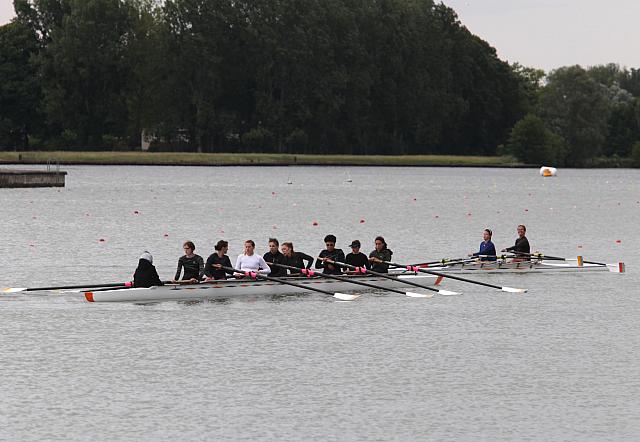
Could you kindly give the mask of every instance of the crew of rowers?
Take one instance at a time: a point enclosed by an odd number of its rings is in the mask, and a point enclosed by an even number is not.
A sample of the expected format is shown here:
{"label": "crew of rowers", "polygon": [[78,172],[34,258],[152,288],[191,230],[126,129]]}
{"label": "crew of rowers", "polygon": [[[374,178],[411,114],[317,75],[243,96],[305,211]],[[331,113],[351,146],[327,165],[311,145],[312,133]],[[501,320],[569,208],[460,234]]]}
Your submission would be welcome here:
{"label": "crew of rowers", "polygon": [[[195,283],[200,281],[223,280],[230,276],[240,279],[245,277],[248,271],[271,277],[296,276],[301,275],[303,269],[310,269],[314,261],[313,257],[304,253],[295,251],[292,242],[284,242],[281,246],[277,239],[271,237],[268,242],[269,250],[262,256],[255,254],[255,242],[251,240],[244,241],[244,252],[238,256],[233,267],[227,254],[229,246],[227,241],[223,240],[218,241],[214,248],[215,252],[211,254],[205,262],[200,255],[195,254],[195,244],[187,240],[183,245],[184,255],[179,258],[176,273],[172,282],[180,281]],[[315,269],[321,269],[323,273],[337,275],[355,273],[350,267],[365,268],[378,273],[387,273],[393,253],[387,246],[385,239],[381,236],[375,237],[375,248],[368,256],[360,251],[361,245],[360,240],[354,240],[349,246],[352,251],[345,256],[343,249],[336,248],[337,236],[327,235],[324,239],[325,247],[315,261]],[[163,284],[153,264],[153,255],[145,251],[140,257],[137,269],[134,274],[134,287],[149,287]],[[491,240],[492,230],[485,229],[479,251],[468,255],[484,261],[493,261],[497,259],[496,248]],[[502,250],[502,252],[510,252],[525,259],[529,259],[530,249],[524,224],[517,227],[518,236],[514,246]],[[350,266],[342,266],[336,263],[343,263]]]}

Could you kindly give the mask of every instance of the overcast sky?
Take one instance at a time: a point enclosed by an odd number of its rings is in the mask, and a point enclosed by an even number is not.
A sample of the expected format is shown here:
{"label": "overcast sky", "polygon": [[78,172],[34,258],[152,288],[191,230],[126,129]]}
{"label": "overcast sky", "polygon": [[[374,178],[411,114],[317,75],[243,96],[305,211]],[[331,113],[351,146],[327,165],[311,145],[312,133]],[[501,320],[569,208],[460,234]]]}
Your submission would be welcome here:
{"label": "overcast sky", "polygon": [[[510,62],[518,62],[526,66],[541,68],[547,71],[557,67],[578,64],[585,66],[614,62],[627,67],[640,68],[640,0],[506,0],[444,0],[445,4],[453,8],[458,14],[462,23],[473,33],[484,39],[497,49],[499,57]],[[8,22],[13,16],[12,0],[0,0],[0,25]]]}

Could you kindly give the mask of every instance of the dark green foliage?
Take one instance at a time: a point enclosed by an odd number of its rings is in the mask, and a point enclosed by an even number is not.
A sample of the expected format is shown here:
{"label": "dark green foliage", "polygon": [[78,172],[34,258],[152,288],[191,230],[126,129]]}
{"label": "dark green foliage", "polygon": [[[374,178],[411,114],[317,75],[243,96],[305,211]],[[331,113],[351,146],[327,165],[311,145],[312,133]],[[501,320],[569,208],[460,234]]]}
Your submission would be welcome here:
{"label": "dark green foliage", "polygon": [[591,159],[601,154],[607,135],[607,124],[611,110],[606,87],[592,79],[585,70],[578,66],[556,69],[548,77],[548,83],[541,93],[538,105],[538,113],[552,131],[566,140],[568,150],[566,160],[567,165],[587,165]]}
{"label": "dark green foliage", "polygon": [[535,103],[536,71],[514,68],[498,59],[493,48],[463,27],[452,9],[431,0],[256,0],[248,1],[196,0],[14,0],[18,23],[35,36],[33,53],[20,81],[37,86],[38,100],[29,109],[42,111],[42,119],[30,114],[27,120],[40,123],[36,134],[44,147],[121,149],[138,145],[142,130],[155,134],[157,149],[174,147],[196,151],[258,150],[268,152],[395,154],[456,153],[461,154],[492,154],[506,139],[511,126]]}
{"label": "dark green foliage", "polygon": [[42,130],[43,119],[38,107],[42,98],[36,74],[36,70],[30,60],[38,51],[39,46],[36,34],[29,28],[18,22],[14,22],[0,27],[0,147],[14,148],[22,150],[29,148],[28,136],[35,131]]}
{"label": "dark green foliage", "polygon": [[553,165],[560,166],[564,164],[566,152],[565,139],[549,130],[542,119],[532,114],[528,114],[513,127],[507,145],[507,151],[521,161],[528,164],[541,165]]}
{"label": "dark green foliage", "polygon": [[640,168],[640,141],[637,141],[632,147],[632,151],[631,155],[632,161],[633,166],[636,167]]}

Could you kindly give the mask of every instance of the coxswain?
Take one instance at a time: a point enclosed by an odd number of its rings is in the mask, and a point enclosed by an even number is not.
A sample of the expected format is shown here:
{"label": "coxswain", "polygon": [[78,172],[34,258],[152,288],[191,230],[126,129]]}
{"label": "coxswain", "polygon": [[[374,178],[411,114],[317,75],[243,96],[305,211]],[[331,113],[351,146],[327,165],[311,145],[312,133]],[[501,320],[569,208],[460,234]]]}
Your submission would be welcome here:
{"label": "coxswain", "polygon": [[159,277],[155,267],[153,264],[153,257],[148,251],[144,251],[139,260],[138,265],[133,276],[134,278],[134,287],[143,287],[162,286],[163,284]]}
{"label": "coxswain", "polygon": [[204,261],[202,257],[194,253],[195,249],[195,244],[191,241],[186,241],[183,245],[184,255],[179,258],[177,268],[176,274],[173,280],[174,283],[179,280],[183,269],[184,269],[184,273],[182,277],[182,281],[188,281],[192,283],[198,282],[202,279],[204,272]]}
{"label": "coxswain", "polygon": [[232,275],[234,272],[227,270],[223,270],[222,267],[232,268],[232,266],[229,258],[226,254],[228,250],[228,242],[220,239],[214,247],[215,252],[208,257],[204,269],[205,279],[206,281],[217,280],[223,280],[227,279],[227,274]]}
{"label": "coxswain", "polygon": [[[282,255],[283,253],[284,259],[283,264],[289,266],[299,268],[304,268],[309,269],[313,263],[314,259],[313,257],[302,252],[298,252],[294,251],[294,247],[292,242],[284,242],[281,247]],[[300,271],[289,269],[289,274],[295,275],[299,275]]]}
{"label": "coxswain", "polygon": [[[353,240],[349,246],[352,251],[346,255],[344,262],[352,266],[359,267],[364,267],[367,269],[371,269],[371,264],[368,258],[364,253],[360,252],[361,244],[360,240]],[[355,271],[348,270],[347,273],[355,273]]]}
{"label": "coxswain", "polygon": [[526,227],[522,224],[517,226],[517,231],[518,237],[515,242],[514,246],[506,248],[501,250],[503,252],[511,252],[518,256],[518,255],[527,260],[529,259],[530,251],[530,246],[528,240],[525,235],[526,233]]}
{"label": "coxswain", "polygon": [[488,228],[483,231],[483,241],[480,243],[479,252],[470,254],[467,256],[474,257],[480,257],[481,261],[497,261],[495,246],[491,240],[492,236],[492,231]]}
{"label": "coxswain", "polygon": [[375,249],[371,252],[369,256],[369,260],[371,263],[371,270],[380,273],[388,273],[388,264],[384,263],[384,261],[390,261],[393,254],[393,252],[387,248],[387,244],[382,236],[375,237]]}
{"label": "coxswain", "polygon": [[[255,242],[252,240],[247,240],[244,244],[244,253],[238,256],[235,265],[235,269],[247,272],[256,272],[265,275],[269,275],[271,271],[270,268],[262,257],[254,253],[255,249]],[[237,278],[241,278],[245,276],[244,274],[235,272],[234,275]]]}
{"label": "coxswain", "polygon": [[279,241],[275,238],[270,238],[268,243],[269,251],[264,254],[263,258],[271,268],[270,276],[275,277],[279,277],[286,276],[288,269],[274,265],[272,266],[271,264],[284,264],[284,256],[279,250]]}
{"label": "coxswain", "polygon": [[323,269],[323,273],[330,274],[342,274],[342,268],[326,261],[328,260],[340,262],[344,262],[345,258],[344,252],[340,249],[336,249],[335,246],[337,239],[335,236],[330,234],[325,237],[324,240],[326,248],[320,252],[318,259],[316,260],[315,267],[318,269]]}

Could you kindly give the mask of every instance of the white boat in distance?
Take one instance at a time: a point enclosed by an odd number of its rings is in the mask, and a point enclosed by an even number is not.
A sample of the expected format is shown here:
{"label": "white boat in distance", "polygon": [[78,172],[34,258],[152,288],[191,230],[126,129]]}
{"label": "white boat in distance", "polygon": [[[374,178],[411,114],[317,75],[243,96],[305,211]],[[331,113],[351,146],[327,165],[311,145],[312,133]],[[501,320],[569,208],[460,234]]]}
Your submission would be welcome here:
{"label": "white boat in distance", "polygon": [[546,273],[569,272],[583,272],[606,271],[616,273],[625,273],[625,266],[623,262],[602,265],[602,264],[583,263],[579,266],[577,260],[562,261],[550,260],[533,260],[529,261],[507,262],[503,260],[497,261],[479,261],[452,263],[447,265],[426,267],[425,270],[429,270],[441,273],[478,274],[489,273]]}
{"label": "white boat in distance", "polygon": [[[85,292],[85,299],[90,302],[123,302],[144,303],[166,301],[191,301],[225,299],[238,297],[267,296],[276,296],[306,293],[314,293],[312,289],[306,290],[294,286],[266,280],[238,279],[229,279],[206,282],[198,284],[166,285],[147,288],[132,288],[109,290],[97,290]],[[371,291],[371,288],[345,281],[330,279],[323,277],[304,278],[300,277],[285,277],[279,278],[297,284],[334,292]],[[443,278],[430,274],[406,272],[390,272],[389,275],[405,280],[428,286],[435,286],[440,284]],[[352,275],[345,278],[374,284],[383,288],[410,288],[407,284],[382,277],[372,276]]]}

